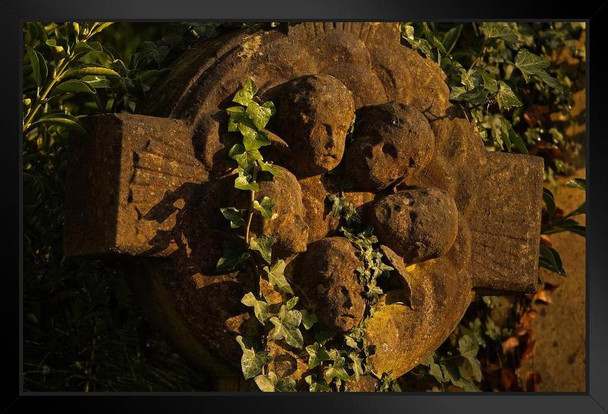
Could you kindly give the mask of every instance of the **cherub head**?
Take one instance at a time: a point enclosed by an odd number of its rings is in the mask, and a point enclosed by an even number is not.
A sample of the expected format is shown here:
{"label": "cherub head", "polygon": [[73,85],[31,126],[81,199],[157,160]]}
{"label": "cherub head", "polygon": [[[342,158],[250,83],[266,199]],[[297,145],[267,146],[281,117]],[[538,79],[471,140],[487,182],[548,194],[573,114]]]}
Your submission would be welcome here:
{"label": "cherub head", "polygon": [[333,76],[320,74],[300,77],[288,82],[282,86],[277,100],[276,133],[290,146],[283,163],[299,178],[308,177],[324,173],[336,167],[342,159],[344,152],[346,137],[354,119],[354,103],[352,95],[343,83]]}

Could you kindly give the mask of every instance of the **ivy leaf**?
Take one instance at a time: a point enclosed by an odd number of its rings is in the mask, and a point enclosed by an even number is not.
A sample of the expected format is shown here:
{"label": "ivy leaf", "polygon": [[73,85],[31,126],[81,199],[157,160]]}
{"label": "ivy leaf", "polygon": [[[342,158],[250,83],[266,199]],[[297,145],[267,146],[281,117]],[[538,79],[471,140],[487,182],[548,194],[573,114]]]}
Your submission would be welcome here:
{"label": "ivy leaf", "polygon": [[275,177],[279,177],[281,176],[281,172],[278,167],[277,167],[270,162],[266,162],[262,160],[261,160],[259,161],[258,162],[260,167],[262,171],[268,172],[271,174]]}
{"label": "ivy leaf", "polygon": [[318,318],[316,314],[305,309],[303,309],[302,311],[301,309],[302,317],[302,323],[305,329],[308,330],[317,322],[318,322]]}
{"label": "ivy leaf", "polygon": [[471,104],[482,104],[486,102],[488,97],[488,92],[485,88],[481,87],[477,87],[469,91],[467,91],[465,87],[453,87],[450,93],[450,100],[455,101],[464,101]]}
{"label": "ivy leaf", "polygon": [[257,237],[252,237],[250,241],[250,248],[253,250],[258,251],[264,260],[269,264],[271,264],[271,252],[272,246],[276,240],[274,237],[263,234]]}
{"label": "ivy leaf", "polygon": [[235,183],[234,187],[241,190],[252,191],[259,191],[259,186],[255,181],[250,181],[252,178],[252,176],[243,170],[239,170],[239,176],[235,179]]}
{"label": "ivy leaf", "polygon": [[321,329],[321,330],[315,333],[314,336],[315,340],[321,344],[323,344],[333,337],[335,336],[335,332],[331,331],[327,329]]}
{"label": "ivy leaf", "polygon": [[257,199],[253,201],[253,208],[261,212],[262,216],[266,219],[272,219],[273,214],[272,209],[277,203],[270,198],[266,196],[264,196],[260,203]]}
{"label": "ivy leaf", "polygon": [[262,147],[272,144],[266,133],[262,131],[257,131],[253,128],[249,126],[245,123],[238,123],[238,129],[243,136],[243,145],[247,151],[256,150]]}
{"label": "ivy leaf", "polygon": [[255,378],[261,371],[263,366],[272,361],[272,357],[268,355],[268,353],[264,351],[255,352],[253,349],[247,348],[243,341],[243,337],[239,335],[236,339],[240,346],[243,352],[241,359],[241,367],[245,379]]}
{"label": "ivy leaf", "polygon": [[354,372],[356,380],[359,380],[360,376],[362,376],[364,373],[362,362],[362,358],[356,353],[352,352],[349,355],[349,359],[351,359],[352,363],[352,368]]}
{"label": "ivy leaf", "polygon": [[330,383],[335,379],[346,381],[350,379],[349,375],[343,367],[336,367],[332,365],[330,365],[328,369],[324,371],[324,376],[327,382]]}
{"label": "ivy leaf", "polygon": [[516,56],[515,62],[515,66],[520,69],[527,83],[531,76],[537,75],[546,68],[550,65],[546,58],[536,55],[530,52],[526,49],[521,49]]}
{"label": "ivy leaf", "polygon": [[471,367],[473,376],[476,381],[481,381],[482,377],[481,368],[481,364],[477,358],[477,354],[479,350],[479,346],[478,342],[473,339],[471,331],[461,326],[461,330],[465,331],[469,331],[469,334],[466,334],[460,337],[458,341],[458,349],[462,357],[463,357],[467,360]]}
{"label": "ivy leaf", "polygon": [[252,292],[247,292],[241,300],[241,303],[254,309],[254,313],[256,317],[262,325],[265,325],[265,322],[268,318],[268,310],[269,306],[267,302],[263,300],[259,300],[254,296]]}
{"label": "ivy leaf", "polygon": [[507,110],[513,107],[518,107],[522,105],[521,101],[518,98],[512,90],[506,83],[502,81],[498,81],[498,92],[496,96],[496,99],[500,109]]}
{"label": "ivy leaf", "polygon": [[247,152],[242,144],[234,144],[231,148],[229,152],[229,157],[237,161],[238,166],[245,171],[249,171],[253,166],[254,162],[252,158],[248,152]]}
{"label": "ivy leaf", "polygon": [[345,342],[348,347],[355,349],[359,349],[359,346],[357,342],[353,337],[349,335],[345,335]]}
{"label": "ivy leaf", "polygon": [[299,298],[300,297],[294,296],[285,303],[285,308],[288,310],[290,310],[294,308],[298,302]]}
{"label": "ivy leaf", "polygon": [[237,91],[232,101],[247,107],[252,100],[254,95],[257,93],[258,89],[257,87],[251,78],[249,77],[241,89]]}
{"label": "ivy leaf", "polygon": [[407,41],[414,50],[418,50],[425,54],[428,57],[432,56],[432,48],[429,42],[425,39],[415,37],[415,32],[414,28],[410,25],[403,25],[402,28],[402,34],[403,38]]}
{"label": "ivy leaf", "polygon": [[220,210],[225,219],[230,221],[231,228],[237,228],[242,227],[245,223],[244,219],[242,215],[245,210],[240,210],[233,207],[229,207],[225,208],[221,208]]}
{"label": "ivy leaf", "polygon": [[481,69],[476,69],[477,73],[478,73],[482,80],[483,86],[490,94],[494,94],[498,92],[498,85],[496,80],[488,73],[485,70]]}
{"label": "ivy leaf", "polygon": [[484,33],[487,38],[499,38],[504,40],[510,43],[515,43],[519,42],[519,37],[517,32],[510,26],[506,23],[498,22],[483,22],[481,26]]}
{"label": "ivy leaf", "polygon": [[276,374],[273,372],[269,372],[268,375],[259,375],[254,378],[254,380],[259,389],[264,392],[275,392],[276,384],[278,380]]}
{"label": "ivy leaf", "polygon": [[342,198],[335,195],[336,194],[331,194],[327,197],[332,204],[332,205],[331,209],[334,217],[339,217],[341,214],[343,205]]}
{"label": "ivy leaf", "polygon": [[276,110],[274,104],[271,102],[267,102],[262,105],[260,105],[252,100],[247,106],[246,113],[253,122],[258,131],[261,131],[267,124],[271,116],[275,114]]}
{"label": "ivy leaf", "polygon": [[443,374],[442,370],[439,364],[436,363],[433,356],[431,355],[428,359],[423,362],[423,364],[428,366],[429,370],[429,374],[435,378],[439,383],[447,382],[448,381]]}
{"label": "ivy leaf", "polygon": [[312,392],[329,392],[332,390],[331,389],[327,383],[322,379],[319,381],[316,376],[310,375],[304,378],[306,382],[309,386],[309,391]]}
{"label": "ivy leaf", "polygon": [[222,257],[218,261],[215,269],[219,272],[230,272],[238,268],[248,260],[250,256],[250,254],[246,252],[239,252],[234,249],[230,244],[226,243],[223,246]]}
{"label": "ivy leaf", "polygon": [[446,32],[443,36],[442,42],[447,53],[450,53],[456,44],[460,36],[462,29],[463,25],[460,24],[454,27],[453,27]]}
{"label": "ivy leaf", "polygon": [[283,305],[279,313],[279,316],[273,316],[270,320],[275,326],[269,334],[269,338],[276,340],[285,339],[288,345],[301,349],[303,345],[303,337],[298,327],[300,325],[302,316],[300,312],[296,310],[289,310]]}
{"label": "ivy leaf", "polygon": [[281,291],[287,293],[294,294],[294,293],[290,285],[284,275],[284,271],[287,264],[282,260],[278,260],[275,264],[270,267],[266,266],[262,269],[267,273],[269,283],[273,286],[275,286]]}
{"label": "ivy leaf", "polygon": [[312,369],[319,365],[321,362],[330,360],[331,359],[329,355],[323,346],[316,341],[313,345],[306,346],[306,350],[309,355],[309,359],[308,363],[309,365],[309,369]]}
{"label": "ivy leaf", "polygon": [[277,392],[296,392],[296,381],[290,378],[282,378],[277,381],[275,388]]}
{"label": "ivy leaf", "polygon": [[532,53],[525,49],[521,49],[516,56],[515,61],[515,65],[522,73],[527,83],[533,75],[545,83],[549,86],[562,91],[562,87],[558,80],[548,74],[544,69],[550,66],[549,61],[543,56],[539,56]]}
{"label": "ivy leaf", "polygon": [[229,114],[228,129],[229,132],[233,132],[237,131],[240,123],[246,118],[245,109],[241,106],[234,106],[226,109],[226,112]]}

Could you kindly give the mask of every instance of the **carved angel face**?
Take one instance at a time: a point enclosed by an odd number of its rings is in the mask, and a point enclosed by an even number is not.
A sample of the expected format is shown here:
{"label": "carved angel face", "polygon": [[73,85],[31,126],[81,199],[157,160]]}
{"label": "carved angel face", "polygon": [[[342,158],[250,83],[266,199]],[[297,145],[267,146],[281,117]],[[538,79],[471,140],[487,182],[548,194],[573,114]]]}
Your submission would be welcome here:
{"label": "carved angel face", "polygon": [[344,153],[346,137],[354,118],[354,102],[351,94],[343,83],[330,75],[313,75],[294,79],[283,86],[278,101],[277,122],[277,134],[290,146],[285,162],[288,167],[299,178],[321,174],[334,168],[341,162]]}
{"label": "carved angel face", "polygon": [[431,158],[434,147],[434,135],[427,120],[424,115],[411,106],[397,102],[390,102],[386,104],[367,107],[360,109],[354,133],[354,142],[348,150],[345,159],[345,170],[361,189],[374,191],[383,189],[401,178],[412,174],[426,166]]}

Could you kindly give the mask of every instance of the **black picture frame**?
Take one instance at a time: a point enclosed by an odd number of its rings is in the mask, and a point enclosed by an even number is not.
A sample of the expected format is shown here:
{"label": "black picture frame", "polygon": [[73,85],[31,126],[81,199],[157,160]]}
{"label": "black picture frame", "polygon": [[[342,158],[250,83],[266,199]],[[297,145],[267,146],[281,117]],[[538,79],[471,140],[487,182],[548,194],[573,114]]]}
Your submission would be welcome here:
{"label": "black picture frame", "polygon": [[[0,392],[0,412],[181,412],[279,412],[310,413],[314,412],[449,413],[608,413],[608,299],[608,275],[603,260],[608,245],[607,163],[605,159],[608,119],[605,98],[608,94],[608,75],[600,62],[606,48],[603,33],[608,22],[608,0],[581,1],[562,4],[553,1],[510,0],[506,2],[435,0],[365,0],[345,1],[313,0],[294,2],[276,0],[260,2],[240,0],[206,2],[183,0],[160,1],[98,0],[0,0],[0,28],[3,60],[0,64],[2,74],[1,129],[4,133],[0,150],[4,196],[0,207],[4,233],[4,270],[0,284],[2,341],[5,357],[0,369],[5,385]],[[587,136],[587,391],[582,393],[478,393],[323,394],[201,393],[45,393],[23,392],[21,371],[22,351],[22,228],[21,97],[22,23],[26,21],[105,21],[189,21],[193,20],[240,21],[362,20],[367,21],[541,21],[584,21],[588,23],[587,53],[588,59]]]}

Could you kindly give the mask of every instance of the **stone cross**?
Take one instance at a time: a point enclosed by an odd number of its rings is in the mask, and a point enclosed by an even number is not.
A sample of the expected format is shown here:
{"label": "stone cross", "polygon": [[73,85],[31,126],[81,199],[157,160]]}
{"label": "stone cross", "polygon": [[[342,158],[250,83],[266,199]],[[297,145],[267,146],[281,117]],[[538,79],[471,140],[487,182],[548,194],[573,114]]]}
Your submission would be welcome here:
{"label": "stone cross", "polygon": [[[386,255],[404,280],[383,297],[376,313],[367,321],[366,340],[377,348],[369,359],[375,375],[401,376],[431,354],[456,327],[475,294],[504,294],[534,291],[537,282],[543,170],[541,158],[486,151],[476,130],[461,111],[450,104],[443,73],[437,65],[400,43],[398,25],[390,23],[321,22],[290,25],[286,31],[249,29],[197,45],[182,56],[148,99],[142,115],[110,114],[90,117],[87,137],[73,137],[69,144],[68,189],[64,246],[68,255],[126,255],[138,258],[133,283],[151,317],[182,354],[197,365],[220,376],[237,375],[240,350],[233,337],[254,330],[254,322],[239,302],[247,283],[239,273],[217,274],[212,269],[221,254],[222,243],[234,236],[221,227],[219,209],[234,201],[228,151],[236,138],[227,132],[225,110],[235,92],[248,77],[258,85],[260,96],[277,104],[277,119],[267,127],[273,142],[268,154],[276,164],[287,167],[284,181],[265,187],[283,203],[283,220],[274,231],[283,231],[285,255],[304,257],[290,269],[297,280],[298,264],[315,267],[312,250],[343,252],[335,238],[338,223],[327,207],[327,196],[339,189],[326,172],[341,163],[355,187],[344,194],[373,223]],[[284,374],[298,377],[304,363],[297,355],[284,353]],[[345,148],[344,143],[355,112],[354,142]],[[347,260],[341,262],[342,272],[349,266]],[[356,304],[349,305],[349,312],[356,313]]]}

